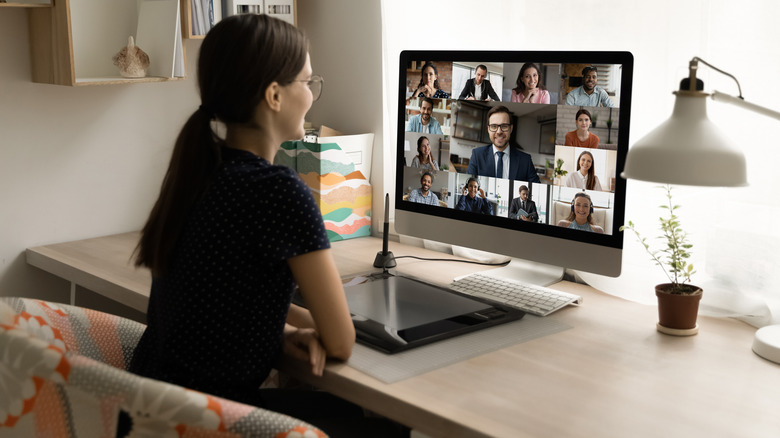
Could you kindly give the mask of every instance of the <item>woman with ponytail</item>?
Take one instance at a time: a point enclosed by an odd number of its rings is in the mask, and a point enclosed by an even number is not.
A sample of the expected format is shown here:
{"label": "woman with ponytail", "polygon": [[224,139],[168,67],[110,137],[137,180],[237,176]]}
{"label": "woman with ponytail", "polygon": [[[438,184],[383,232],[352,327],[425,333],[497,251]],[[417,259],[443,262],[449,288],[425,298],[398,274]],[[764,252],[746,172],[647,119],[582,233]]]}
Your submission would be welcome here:
{"label": "woman with ponytail", "polygon": [[[343,360],[349,359],[356,336],[320,212],[309,190],[292,169],[271,164],[282,142],[304,138],[304,116],[321,92],[322,78],[312,74],[307,39],[293,26],[266,15],[244,14],[225,18],[209,31],[201,46],[197,74],[201,103],[181,129],[157,200],[144,227],[136,253],[136,265],[150,268],[152,279],[146,330],[133,356],[131,372],[249,404],[293,415],[317,425],[323,424],[298,409],[308,404],[297,394],[291,404],[275,391],[258,389],[283,354],[307,361],[313,374],[321,376],[327,357]],[[309,404],[326,417],[338,403],[326,402]],[[306,309],[290,303],[296,286],[306,302]],[[224,135],[215,135],[216,125],[224,127]],[[296,405],[297,411],[285,412],[286,405]],[[308,391],[313,396],[330,396],[326,393]]]}

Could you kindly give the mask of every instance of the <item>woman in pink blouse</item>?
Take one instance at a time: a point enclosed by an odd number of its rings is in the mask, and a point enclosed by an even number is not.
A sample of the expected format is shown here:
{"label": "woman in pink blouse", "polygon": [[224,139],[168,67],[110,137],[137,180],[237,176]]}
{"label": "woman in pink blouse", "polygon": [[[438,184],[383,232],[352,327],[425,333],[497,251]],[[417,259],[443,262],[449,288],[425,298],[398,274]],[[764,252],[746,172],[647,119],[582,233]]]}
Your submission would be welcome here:
{"label": "woman in pink blouse", "polygon": [[542,79],[539,68],[534,63],[525,63],[521,68],[516,81],[517,88],[512,89],[511,98],[511,102],[532,103],[550,104],[550,97],[549,93],[541,83]]}

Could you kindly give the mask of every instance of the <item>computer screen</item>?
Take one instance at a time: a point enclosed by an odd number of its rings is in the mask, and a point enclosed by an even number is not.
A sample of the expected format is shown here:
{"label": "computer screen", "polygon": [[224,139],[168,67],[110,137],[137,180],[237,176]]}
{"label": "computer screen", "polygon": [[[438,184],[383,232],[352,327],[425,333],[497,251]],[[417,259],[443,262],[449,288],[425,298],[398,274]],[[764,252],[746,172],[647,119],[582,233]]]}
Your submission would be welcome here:
{"label": "computer screen", "polygon": [[495,253],[550,266],[616,276],[620,274],[623,240],[619,228],[625,216],[626,181],[620,178],[628,148],[633,61],[630,52],[526,51],[403,51],[400,56],[397,129],[397,161],[395,193],[395,225],[398,233]]}

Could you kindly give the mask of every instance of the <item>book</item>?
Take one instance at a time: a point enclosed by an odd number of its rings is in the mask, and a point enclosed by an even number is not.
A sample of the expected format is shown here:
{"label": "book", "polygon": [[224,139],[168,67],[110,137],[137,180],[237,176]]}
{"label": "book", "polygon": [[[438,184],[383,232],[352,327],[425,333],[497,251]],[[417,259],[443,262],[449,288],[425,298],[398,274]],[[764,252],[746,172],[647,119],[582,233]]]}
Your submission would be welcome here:
{"label": "book", "polygon": [[137,30],[135,38],[136,44],[149,55],[150,65],[147,72],[149,76],[166,77],[184,77],[183,43],[181,37],[181,25],[178,0],[143,0],[140,4]]}

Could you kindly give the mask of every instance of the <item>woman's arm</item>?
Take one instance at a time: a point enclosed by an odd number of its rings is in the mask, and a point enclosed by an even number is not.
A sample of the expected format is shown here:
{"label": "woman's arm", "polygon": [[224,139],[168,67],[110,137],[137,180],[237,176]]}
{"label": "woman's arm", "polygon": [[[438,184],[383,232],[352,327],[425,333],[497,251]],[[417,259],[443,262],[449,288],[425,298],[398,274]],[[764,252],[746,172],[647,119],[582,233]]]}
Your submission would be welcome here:
{"label": "woman's arm", "polygon": [[291,304],[288,313],[286,322],[291,325],[298,328],[317,328],[313,318],[308,310],[295,304]]}
{"label": "woman's arm", "polygon": [[[344,360],[350,357],[355,341],[355,332],[348,307],[341,279],[329,248],[312,252],[288,259],[288,263],[317,331],[321,342],[329,356]],[[300,314],[296,309],[291,317],[306,319],[305,314]]]}
{"label": "woman's arm", "polygon": [[546,90],[540,89],[540,95],[539,93],[540,98],[538,103],[545,104],[549,104],[550,102],[550,95],[548,91]]}

